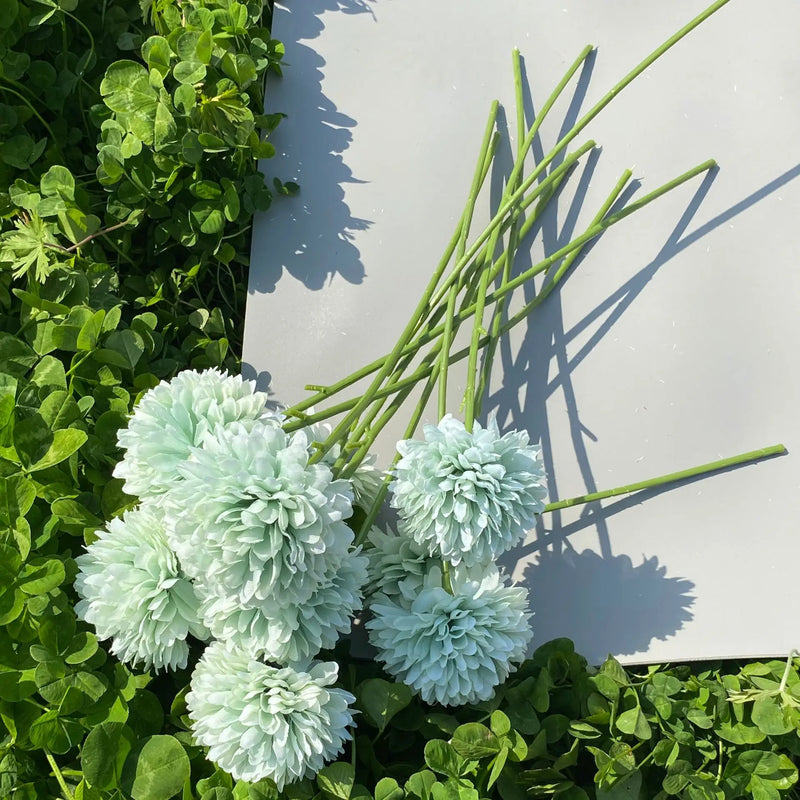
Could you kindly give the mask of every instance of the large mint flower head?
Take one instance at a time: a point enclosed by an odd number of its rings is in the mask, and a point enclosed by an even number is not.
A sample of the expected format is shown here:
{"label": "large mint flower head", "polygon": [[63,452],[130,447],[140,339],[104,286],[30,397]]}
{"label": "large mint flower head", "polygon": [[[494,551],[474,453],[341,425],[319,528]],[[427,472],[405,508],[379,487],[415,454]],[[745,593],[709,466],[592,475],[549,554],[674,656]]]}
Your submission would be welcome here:
{"label": "large mint flower head", "polygon": [[202,599],[200,614],[215,638],[231,644],[255,657],[261,657],[280,664],[296,663],[314,657],[320,650],[333,648],[340,634],[350,632],[352,615],[362,607],[362,589],[367,577],[367,559],[356,550],[345,556],[328,578],[305,603],[284,607],[269,600],[252,607],[243,606],[236,598],[211,591],[207,593],[202,581],[196,585]]}
{"label": "large mint flower head", "polygon": [[266,601],[285,607],[303,604],[327,581],[331,570],[342,561],[352,541],[352,532],[343,521],[352,514],[350,483],[333,479],[330,469],[322,464],[309,464],[308,444],[303,432],[290,435],[269,421],[244,424],[235,422],[207,433],[200,448],[193,449],[190,460],[176,466],[180,479],[163,498],[169,513],[168,537],[188,576],[204,580],[216,594],[228,594],[243,605],[254,605]]}
{"label": "large mint flower head", "polygon": [[114,471],[115,476],[125,481],[124,489],[128,493],[142,498],[163,493],[175,481],[177,465],[189,456],[191,448],[198,446],[207,432],[217,426],[240,420],[252,420],[270,416],[278,425],[281,421],[267,412],[264,406],[269,396],[255,390],[255,383],[213,368],[200,372],[187,370],[147,391],[134,410],[127,427],[119,431],[118,444],[126,452]]}
{"label": "large mint flower head", "polygon": [[463,423],[447,414],[437,426],[427,425],[424,429],[424,441],[405,440],[398,443],[397,448],[402,457],[396,465],[392,505],[398,509],[403,522],[401,527],[432,554],[458,565],[463,559],[466,564],[489,563],[502,553],[519,543],[545,506],[546,480],[538,446],[531,446],[526,431],[512,431],[501,436],[495,420],[491,420],[485,429],[476,423],[472,432],[467,431]]}
{"label": "large mint flower head", "polygon": [[112,639],[111,651],[122,660],[132,664],[143,662],[145,668],[170,669],[186,666],[188,655],[187,635],[191,633],[199,638],[207,638],[208,632],[199,621],[198,602],[192,585],[180,572],[176,557],[167,543],[163,522],[157,510],[142,506],[110,521],[107,531],[98,531],[99,538],[87,547],[87,552],[76,559],[79,569],[74,586],[82,599],[75,605],[78,616],[95,626],[99,639]]}
{"label": "large mint flower head", "polygon": [[388,673],[417,690],[425,702],[446,705],[460,705],[491,699],[495,689],[525,657],[532,635],[527,619],[527,593],[523,588],[507,586],[498,570],[491,566],[469,571],[462,566],[453,568],[451,579],[453,595],[442,588],[441,575],[437,568],[432,568],[422,588],[410,603],[392,600],[385,595],[376,595],[369,606],[374,617],[366,624],[370,641],[378,650],[378,660],[383,662]]}
{"label": "large mint flower head", "polygon": [[191,689],[186,698],[195,738],[198,743],[209,748],[208,757],[236,779],[252,782],[266,778],[272,779],[280,792],[286,783],[315,775],[326,762],[342,752],[344,741],[351,738],[347,729],[353,722],[353,713],[349,706],[356,699],[344,690],[329,687],[336,681],[338,666],[334,663],[314,663],[304,668],[276,668],[255,660],[242,651],[214,642],[206,649],[191,678]]}

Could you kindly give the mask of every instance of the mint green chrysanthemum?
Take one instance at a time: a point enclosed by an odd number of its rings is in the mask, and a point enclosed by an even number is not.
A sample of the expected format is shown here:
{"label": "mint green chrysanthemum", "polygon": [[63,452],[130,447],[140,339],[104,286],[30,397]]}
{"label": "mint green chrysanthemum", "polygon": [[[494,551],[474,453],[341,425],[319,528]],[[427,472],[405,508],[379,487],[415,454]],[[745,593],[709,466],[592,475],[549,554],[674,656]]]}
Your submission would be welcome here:
{"label": "mint green chrysanthemum", "polygon": [[197,586],[202,601],[199,613],[215,638],[229,643],[251,654],[281,664],[304,661],[315,656],[320,650],[333,648],[340,634],[350,632],[352,615],[362,607],[362,589],[367,577],[367,559],[356,550],[345,556],[328,578],[304,604],[286,607],[279,606],[270,599],[254,607],[242,606],[236,598],[205,591],[202,582]]}
{"label": "mint green chrysanthemum", "polygon": [[352,514],[352,492],[347,481],[333,480],[330,468],[321,464],[309,465],[308,441],[302,432],[290,435],[271,423],[258,421],[247,424],[235,422],[206,434],[201,448],[194,449],[189,460],[176,466],[180,479],[163,498],[171,520],[167,535],[189,577],[204,580],[217,595],[229,594],[241,604],[254,606],[266,600],[284,608],[306,603],[346,555],[353,533],[343,521]]}
{"label": "mint green chrysanthemum", "polygon": [[532,634],[527,622],[527,594],[523,588],[506,586],[499,571],[492,566],[475,569],[472,574],[462,566],[453,568],[451,579],[454,594],[450,594],[441,586],[441,574],[437,568],[432,569],[422,588],[411,603],[396,602],[384,595],[376,595],[369,606],[374,618],[366,623],[371,643],[378,649],[378,660],[384,662],[388,673],[417,690],[425,702],[447,705],[459,705],[491,699],[495,689],[525,656]]}
{"label": "mint green chrysanthemum", "polygon": [[406,535],[393,533],[391,527],[387,526],[387,533],[374,526],[369,532],[368,539],[373,546],[366,552],[369,561],[366,593],[367,597],[377,593],[382,593],[396,601],[401,595],[401,584],[407,586],[413,583],[411,593],[415,595],[422,584],[424,576],[432,561],[427,550],[412,538]]}
{"label": "mint green chrysanthemum", "polygon": [[191,448],[199,445],[205,433],[218,425],[226,425],[234,421],[271,418],[277,426],[281,420],[265,410],[268,395],[255,391],[255,383],[213,368],[200,372],[187,370],[147,391],[134,410],[127,427],[119,431],[118,442],[125,454],[114,470],[114,476],[125,480],[124,491],[143,498],[162,493],[176,480],[176,465],[188,458]]}
{"label": "mint green chrysanthemum", "polygon": [[279,791],[289,782],[315,775],[325,763],[343,751],[343,743],[351,738],[347,729],[353,722],[353,713],[349,706],[356,699],[344,690],[329,687],[336,681],[338,666],[334,663],[315,663],[303,668],[278,668],[256,661],[240,650],[215,642],[206,649],[191,678],[191,688],[186,698],[194,736],[198,743],[209,748],[208,758],[237,779],[251,782],[267,778],[275,782]]}
{"label": "mint green chrysanthemum", "polygon": [[468,564],[487,563],[517,544],[545,506],[546,480],[538,446],[529,446],[527,432],[513,431],[500,436],[496,422],[492,419],[485,429],[476,423],[473,432],[467,431],[463,423],[447,414],[437,426],[427,425],[424,429],[425,441],[407,440],[398,443],[397,448],[402,457],[395,467],[396,480],[392,484],[392,505],[397,508],[403,521],[401,528],[428,549],[429,553],[456,564],[463,561]]}
{"label": "mint green chrysanthemum", "polygon": [[143,506],[110,521],[107,531],[97,531],[100,538],[87,547],[87,552],[76,559],[79,570],[74,586],[82,599],[75,605],[78,616],[95,626],[99,639],[112,639],[111,651],[122,660],[132,664],[143,662],[145,668],[170,669],[186,666],[188,654],[187,634],[206,639],[209,633],[199,621],[197,599],[192,585],[180,572],[175,554],[170,549],[165,536],[163,521],[156,510]]}

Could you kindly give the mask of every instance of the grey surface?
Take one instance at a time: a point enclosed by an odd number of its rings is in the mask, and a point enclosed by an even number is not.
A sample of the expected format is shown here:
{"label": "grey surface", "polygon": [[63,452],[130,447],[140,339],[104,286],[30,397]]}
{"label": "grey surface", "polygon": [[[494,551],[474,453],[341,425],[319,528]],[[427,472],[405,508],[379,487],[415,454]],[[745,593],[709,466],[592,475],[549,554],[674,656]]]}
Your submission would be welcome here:
{"label": "grey surface", "polygon": [[[606,233],[535,320],[499,352],[488,404],[503,427],[525,427],[544,444],[552,498],[562,498],[646,478],[780,441],[791,454],[662,491],[621,498],[548,516],[506,566],[531,589],[535,644],[568,635],[592,662],[611,652],[627,662],[782,655],[800,642],[794,622],[800,587],[796,577],[800,461],[795,454],[800,400],[797,231],[800,196],[800,87],[796,41],[800,8],[795,2],[733,0],[626,89],[585,132],[604,147],[578,171],[530,251],[536,260],[585,227],[625,166],[632,167],[644,193],[710,156],[718,159],[720,171],[692,182]],[[273,32],[286,43],[286,76],[268,86],[267,109],[290,114],[272,137],[279,155],[262,165],[267,175],[300,181],[301,195],[279,202],[256,222],[245,338],[245,370],[288,404],[305,396],[303,384],[330,382],[390,349],[452,230],[466,195],[490,100],[500,98],[513,119],[510,50],[516,44],[524,55],[530,109],[537,109],[585,43],[599,49],[543,126],[539,146],[548,149],[567,125],[648,52],[707,5],[703,0],[657,3],[605,0],[295,0],[277,8]],[[378,449],[388,463],[397,427]],[[506,165],[510,144],[506,140],[499,164]]]}

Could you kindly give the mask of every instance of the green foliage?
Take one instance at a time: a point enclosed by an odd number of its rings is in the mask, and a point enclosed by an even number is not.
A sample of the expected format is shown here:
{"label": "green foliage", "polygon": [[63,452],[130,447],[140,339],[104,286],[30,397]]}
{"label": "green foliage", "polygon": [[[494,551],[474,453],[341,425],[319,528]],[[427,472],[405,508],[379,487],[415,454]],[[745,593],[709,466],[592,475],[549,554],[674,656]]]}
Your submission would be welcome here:
{"label": "green foliage", "polygon": [[[0,0],[0,798],[72,797],[78,800],[282,800],[272,782],[237,782],[211,765],[189,735],[185,701],[188,673],[152,678],[118,664],[74,612],[75,558],[100,526],[132,505],[111,473],[119,457],[115,435],[141,393],[184,367],[237,366],[245,292],[249,228],[253,211],[268,207],[273,195],[256,170],[256,160],[273,154],[260,132],[271,132],[280,116],[263,114],[263,78],[269,69],[279,70],[281,47],[262,25],[260,4],[222,0],[142,0],[141,8],[119,0]],[[794,793],[800,744],[800,679],[794,664],[768,663],[651,667],[631,674],[612,659],[592,670],[565,639],[543,645],[489,703],[454,710],[425,706],[406,687],[386,680],[375,664],[352,662],[343,673],[361,711],[356,739],[337,763],[283,791],[286,800],[522,800],[526,798],[680,800],[776,800]],[[280,194],[295,190],[292,183],[275,183]]]}
{"label": "green foliage", "polygon": [[[132,504],[111,472],[120,457],[115,437],[141,393],[184,367],[238,367],[251,212],[271,202],[255,161],[272,153],[257,129],[271,130],[279,119],[262,115],[263,75],[277,66],[281,47],[260,24],[261,6],[221,2],[179,6],[159,0],[155,27],[123,0],[0,0],[0,797],[159,800],[174,797],[272,798],[269,784],[234,784],[227,775],[213,784],[215,772],[186,732],[185,708],[175,717],[166,714],[188,675],[152,680],[116,662],[75,614],[75,558],[103,524]],[[203,67],[186,71],[198,59]]]}

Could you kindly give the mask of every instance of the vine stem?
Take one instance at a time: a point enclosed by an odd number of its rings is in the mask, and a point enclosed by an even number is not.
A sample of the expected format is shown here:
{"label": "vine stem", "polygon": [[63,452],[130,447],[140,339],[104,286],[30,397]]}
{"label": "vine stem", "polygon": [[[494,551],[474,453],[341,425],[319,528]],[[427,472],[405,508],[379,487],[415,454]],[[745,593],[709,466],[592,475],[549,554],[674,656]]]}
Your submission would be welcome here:
{"label": "vine stem", "polygon": [[551,503],[544,507],[544,512],[550,512],[564,508],[570,507],[655,487],[720,470],[729,467],[759,460],[768,457],[787,454],[787,450],[783,444],[777,444],[772,446],[763,448],[712,462],[692,468],[679,471],[642,481],[614,488]]}
{"label": "vine stem", "polygon": [[66,800],[74,800],[74,797],[70,791],[65,781],[60,769],[52,755],[48,749],[45,749],[45,754],[53,772],[54,776],[59,784]]}
{"label": "vine stem", "polygon": [[792,665],[794,657],[800,656],[800,652],[796,649],[791,649],[788,655],[785,668],[779,687],[779,692],[785,691]]}

